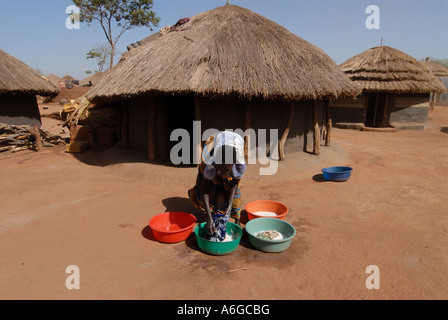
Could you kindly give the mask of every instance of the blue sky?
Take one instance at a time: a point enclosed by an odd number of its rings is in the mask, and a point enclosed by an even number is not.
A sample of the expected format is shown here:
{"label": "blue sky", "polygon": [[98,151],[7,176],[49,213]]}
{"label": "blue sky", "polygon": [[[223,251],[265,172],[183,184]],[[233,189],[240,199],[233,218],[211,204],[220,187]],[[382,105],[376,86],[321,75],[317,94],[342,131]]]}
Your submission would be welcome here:
{"label": "blue sky", "polygon": [[[438,59],[448,59],[448,0],[442,0],[275,0],[231,0],[231,4],[240,5],[256,12],[282,25],[297,35],[322,49],[339,64],[351,57],[372,47],[379,45],[383,36],[383,44],[399,49],[418,59],[422,59],[428,56]],[[99,24],[93,23],[90,27],[83,23],[79,30],[68,30],[64,24],[67,18],[66,7],[74,3],[70,0],[0,0],[0,49],[5,51],[35,68],[40,69],[46,74],[52,73],[61,76],[69,74],[79,79],[85,78],[85,70],[96,70],[95,62],[86,59],[86,54],[94,45],[107,42]],[[176,23],[178,19],[191,16],[226,4],[227,0],[154,0],[154,9],[161,20],[159,28]],[[118,51],[126,52],[126,46],[143,38],[152,33],[148,28],[139,28],[127,31],[118,44]],[[364,24],[369,15],[365,12],[368,5],[377,5],[380,10],[380,30],[368,30]]]}

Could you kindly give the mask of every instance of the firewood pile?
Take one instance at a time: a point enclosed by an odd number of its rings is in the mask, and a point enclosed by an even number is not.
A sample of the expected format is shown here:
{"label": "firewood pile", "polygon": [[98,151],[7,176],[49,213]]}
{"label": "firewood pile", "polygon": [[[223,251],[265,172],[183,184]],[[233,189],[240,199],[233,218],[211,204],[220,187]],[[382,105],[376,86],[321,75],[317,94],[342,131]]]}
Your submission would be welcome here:
{"label": "firewood pile", "polygon": [[60,136],[51,134],[39,128],[38,126],[10,125],[0,123],[0,152],[9,151],[13,153],[25,150],[40,150],[44,147],[54,147],[54,146],[65,142]]}

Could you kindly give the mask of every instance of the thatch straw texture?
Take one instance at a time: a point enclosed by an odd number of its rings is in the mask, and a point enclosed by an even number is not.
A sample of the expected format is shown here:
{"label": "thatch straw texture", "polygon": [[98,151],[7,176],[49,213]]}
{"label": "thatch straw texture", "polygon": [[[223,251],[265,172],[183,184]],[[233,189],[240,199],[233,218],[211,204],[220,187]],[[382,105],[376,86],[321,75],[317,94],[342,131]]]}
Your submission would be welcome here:
{"label": "thatch straw texture", "polygon": [[444,66],[438,63],[430,61],[424,61],[423,63],[428,70],[435,76],[439,78],[446,77],[448,77],[448,68],[444,67]]}
{"label": "thatch straw texture", "polygon": [[57,86],[61,79],[59,76],[52,74],[48,74],[50,75],[46,75],[45,78],[51,82],[53,84]]}
{"label": "thatch straw texture", "polygon": [[87,77],[81,81],[80,82],[80,86],[89,84],[89,81],[91,81],[93,86],[97,84],[106,74],[106,72],[98,72],[96,73],[91,75]]}
{"label": "thatch straw texture", "polygon": [[29,66],[1,50],[0,51],[0,94],[4,94],[8,93],[15,94],[40,95],[45,96],[56,96],[59,92],[57,88],[48,81],[46,80]]}
{"label": "thatch straw texture", "polygon": [[396,49],[385,46],[381,46],[370,49],[348,60],[341,65],[342,69],[351,79],[362,87],[365,92],[413,93],[413,94],[436,92],[441,93],[445,92],[445,88],[439,79],[434,76],[425,68],[423,64],[412,57]]}
{"label": "thatch straw texture", "polygon": [[205,96],[234,96],[248,99],[258,97],[269,99],[295,100],[333,98],[357,95],[361,91],[322,50],[295,35],[280,25],[252,11],[233,5],[228,5],[196,15],[187,23],[178,27],[171,31],[159,32],[143,40],[125,55],[116,67],[89,92],[87,98],[94,102],[129,98],[142,95],[159,94],[197,94]]}

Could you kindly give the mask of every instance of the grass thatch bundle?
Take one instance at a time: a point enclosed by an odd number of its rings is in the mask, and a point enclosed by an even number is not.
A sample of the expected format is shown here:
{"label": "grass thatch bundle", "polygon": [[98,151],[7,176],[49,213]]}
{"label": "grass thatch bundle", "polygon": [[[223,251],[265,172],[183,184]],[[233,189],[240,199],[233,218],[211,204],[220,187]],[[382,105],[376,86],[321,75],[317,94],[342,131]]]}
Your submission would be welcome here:
{"label": "grass thatch bundle", "polygon": [[340,69],[335,62],[320,49],[295,35],[280,25],[252,11],[233,5],[227,5],[222,7],[196,15],[188,22],[171,30],[167,28],[143,40],[125,55],[117,66],[90,91],[87,98],[94,102],[130,98],[143,95],[158,94],[197,94],[205,96],[234,96],[248,99],[258,97],[269,99],[296,100],[334,98],[357,95],[361,90]]}
{"label": "grass thatch bundle", "polygon": [[426,68],[435,76],[439,78],[446,77],[448,77],[448,68],[438,63],[431,61],[425,61],[423,62]]}
{"label": "grass thatch bundle", "polygon": [[0,51],[0,94],[24,94],[31,95],[52,96],[56,96],[59,91],[55,86],[45,79],[29,66],[1,50]]}
{"label": "grass thatch bundle", "polygon": [[422,63],[410,56],[396,49],[385,46],[381,46],[370,49],[348,60],[341,65],[342,69],[351,79],[362,87],[365,92],[413,93],[417,94],[435,92],[442,93],[446,90],[441,81],[429,72]]}

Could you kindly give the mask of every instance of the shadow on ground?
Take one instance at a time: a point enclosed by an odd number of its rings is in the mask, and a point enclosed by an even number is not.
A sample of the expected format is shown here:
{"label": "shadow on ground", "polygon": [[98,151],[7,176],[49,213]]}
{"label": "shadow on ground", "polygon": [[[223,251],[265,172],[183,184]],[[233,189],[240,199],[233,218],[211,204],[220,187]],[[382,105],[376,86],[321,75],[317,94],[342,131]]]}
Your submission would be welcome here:
{"label": "shadow on ground", "polygon": [[144,163],[169,167],[184,168],[190,168],[197,166],[193,164],[189,165],[175,165],[168,161],[166,162],[158,161],[154,163],[148,161],[147,154],[138,150],[134,149],[128,149],[123,146],[123,144],[119,143],[113,147],[106,149],[90,150],[80,153],[73,153],[74,158],[81,162],[90,166],[94,166],[103,167],[124,163]]}

